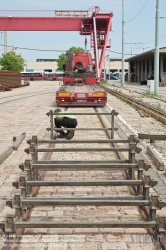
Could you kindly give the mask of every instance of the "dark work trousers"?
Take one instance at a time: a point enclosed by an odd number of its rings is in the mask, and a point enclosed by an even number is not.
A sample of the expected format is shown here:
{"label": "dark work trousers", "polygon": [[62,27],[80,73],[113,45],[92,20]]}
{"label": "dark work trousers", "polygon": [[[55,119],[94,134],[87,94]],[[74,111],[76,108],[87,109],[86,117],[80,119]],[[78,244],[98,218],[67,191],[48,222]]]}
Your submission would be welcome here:
{"label": "dark work trousers", "polygon": [[[67,117],[63,117],[65,118],[54,118],[54,122],[56,127],[59,128],[63,127],[70,128],[75,128],[77,125],[77,121],[78,120]],[[63,131],[58,131],[61,133],[59,134],[63,134],[65,132]],[[67,134],[69,131],[68,129]]]}

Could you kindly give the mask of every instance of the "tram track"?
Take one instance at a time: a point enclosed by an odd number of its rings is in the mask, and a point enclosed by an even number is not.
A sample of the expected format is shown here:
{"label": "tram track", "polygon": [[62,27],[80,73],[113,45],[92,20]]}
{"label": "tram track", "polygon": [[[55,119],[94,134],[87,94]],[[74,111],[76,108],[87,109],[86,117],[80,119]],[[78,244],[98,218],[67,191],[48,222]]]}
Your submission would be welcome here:
{"label": "tram track", "polygon": [[[9,103],[10,102],[17,101],[22,99],[29,98],[36,96],[41,95],[52,93],[54,93],[55,90],[53,89],[54,90],[44,91],[33,92],[29,94],[22,94],[14,96],[5,97],[1,97],[1,98],[0,101],[0,105],[3,104]],[[3,99],[10,99],[8,98],[12,98],[11,100],[3,101],[1,101]],[[14,98],[16,97],[18,96],[18,98]]]}
{"label": "tram track", "polygon": [[[105,122],[102,120],[101,115],[100,118],[99,117],[101,124],[102,122],[102,127],[106,128]],[[25,219],[29,217],[30,215],[29,213],[27,217],[27,214],[25,214]],[[35,191],[34,195],[36,195],[38,193],[39,189],[36,191]],[[18,229],[21,230],[21,231],[18,232],[22,233],[23,231],[22,230],[25,230],[23,229]],[[108,135],[110,139],[111,136],[109,133],[109,136],[107,132],[107,137]],[[120,157],[115,153],[113,154],[116,154],[116,157]],[[7,248],[5,249],[10,249],[11,246]],[[97,111],[97,109],[93,109],[95,110],[96,113]],[[73,144],[69,144],[71,148],[71,146]],[[15,241],[12,243],[15,244],[16,238]],[[74,199],[73,202],[75,200],[75,196],[73,199]],[[90,224],[88,224],[89,226],[90,228]],[[45,175],[45,174],[46,173],[42,174]],[[47,176],[46,180],[48,178]],[[76,202],[75,204],[77,204]],[[56,156],[55,157],[56,159]],[[74,227],[74,224],[73,225]]]}
{"label": "tram track", "polygon": [[102,86],[104,90],[108,93],[109,93],[126,102],[131,105],[135,108],[140,109],[138,110],[143,110],[146,114],[151,116],[161,122],[165,124],[166,124],[166,114],[165,112],[152,107],[152,106],[149,105],[141,102],[133,98],[128,96],[128,95],[120,93],[107,87],[103,86]]}
{"label": "tram track", "polygon": [[[128,91],[132,91],[138,94],[143,95],[146,93],[146,89],[138,86],[135,86],[126,84],[124,87],[113,85],[111,85],[115,87],[115,86],[121,89],[128,90]],[[153,98],[156,99],[157,99],[163,102],[166,102],[166,99],[162,99],[154,95]],[[165,94],[159,93],[159,95],[157,96],[164,97],[166,98],[166,95]]]}

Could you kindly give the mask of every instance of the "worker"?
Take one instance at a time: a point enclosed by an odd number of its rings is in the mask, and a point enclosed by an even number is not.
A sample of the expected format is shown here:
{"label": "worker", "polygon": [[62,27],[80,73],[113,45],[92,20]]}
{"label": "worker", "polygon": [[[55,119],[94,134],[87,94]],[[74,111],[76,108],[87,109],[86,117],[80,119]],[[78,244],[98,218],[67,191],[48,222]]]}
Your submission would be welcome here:
{"label": "worker", "polygon": [[[55,118],[54,117],[55,128],[63,128],[61,127],[68,128],[76,128],[77,124],[77,121],[74,115],[70,115],[66,114],[64,116],[62,112],[61,114],[57,114]],[[61,134],[57,137],[60,138],[64,138],[71,139],[74,135],[74,130],[68,130],[66,134],[63,130],[59,131],[56,131],[60,133]],[[55,113],[59,113],[63,111],[60,109],[55,109],[54,111]]]}

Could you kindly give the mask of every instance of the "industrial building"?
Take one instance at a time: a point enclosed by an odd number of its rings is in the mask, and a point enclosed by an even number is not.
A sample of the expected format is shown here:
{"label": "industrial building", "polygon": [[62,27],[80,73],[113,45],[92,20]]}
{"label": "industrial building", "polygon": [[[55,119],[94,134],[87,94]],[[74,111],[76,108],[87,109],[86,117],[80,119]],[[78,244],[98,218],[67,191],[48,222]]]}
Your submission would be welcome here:
{"label": "industrial building", "polygon": [[[24,71],[27,72],[55,72],[58,68],[56,59],[36,59],[36,62],[31,62],[25,61],[24,66]],[[121,58],[105,58],[105,61],[103,65],[103,70],[104,72],[104,66],[107,74],[109,71],[113,73],[114,72],[122,72],[122,62]],[[125,72],[128,72],[128,62],[125,62]]]}
{"label": "industrial building", "polygon": [[24,71],[27,72],[40,72],[44,73],[45,72],[54,72],[58,69],[56,59],[36,59],[36,62],[33,62],[25,61],[24,66]]}
{"label": "industrial building", "polygon": [[[129,63],[129,81],[134,82],[140,82],[149,78],[149,76],[151,76],[154,71],[154,60],[155,50],[153,49],[140,54],[129,58],[125,61]],[[162,81],[165,82],[166,68],[166,47],[164,47],[159,49],[159,75]]]}

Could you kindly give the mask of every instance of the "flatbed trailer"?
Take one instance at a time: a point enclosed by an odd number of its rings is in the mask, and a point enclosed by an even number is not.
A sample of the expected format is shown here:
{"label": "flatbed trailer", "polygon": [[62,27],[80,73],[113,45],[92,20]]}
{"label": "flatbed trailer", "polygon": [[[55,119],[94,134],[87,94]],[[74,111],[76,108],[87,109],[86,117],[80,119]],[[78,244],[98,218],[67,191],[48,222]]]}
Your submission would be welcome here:
{"label": "flatbed trailer", "polygon": [[78,83],[76,84],[62,85],[58,91],[56,93],[56,102],[58,106],[103,106],[106,104],[107,100],[107,94],[100,86],[96,84],[90,85],[81,84]]}

